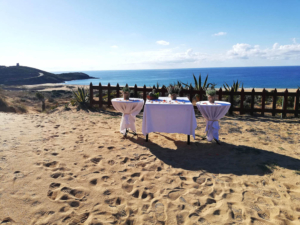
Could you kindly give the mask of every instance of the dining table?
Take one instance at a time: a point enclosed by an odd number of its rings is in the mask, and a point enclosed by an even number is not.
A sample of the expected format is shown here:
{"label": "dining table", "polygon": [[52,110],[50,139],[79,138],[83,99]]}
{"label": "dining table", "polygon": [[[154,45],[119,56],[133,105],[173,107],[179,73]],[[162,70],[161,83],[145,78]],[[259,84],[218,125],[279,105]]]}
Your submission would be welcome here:
{"label": "dining table", "polygon": [[196,103],[196,105],[198,109],[206,121],[206,130],[205,128],[207,139],[208,141],[212,141],[214,139],[219,145],[219,132],[220,128],[219,121],[222,117],[224,117],[230,108],[231,104],[231,103],[223,101],[216,101],[213,103],[208,102],[210,101],[201,101]]}
{"label": "dining table", "polygon": [[173,100],[169,97],[160,97],[156,100],[147,100],[144,107],[143,118],[142,132],[146,137],[146,141],[148,141],[149,133],[153,132],[170,133],[179,133],[187,135],[187,143],[190,144],[190,134],[195,138],[195,130],[197,127],[197,123],[194,108],[192,104],[187,97],[179,97],[175,100]]}

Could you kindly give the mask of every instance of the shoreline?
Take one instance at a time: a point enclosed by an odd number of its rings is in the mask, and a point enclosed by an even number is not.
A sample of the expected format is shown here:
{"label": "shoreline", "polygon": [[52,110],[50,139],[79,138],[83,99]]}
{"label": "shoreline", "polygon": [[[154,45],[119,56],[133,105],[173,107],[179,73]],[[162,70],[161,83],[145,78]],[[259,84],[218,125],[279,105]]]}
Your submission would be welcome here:
{"label": "shoreline", "polygon": [[[75,85],[62,83],[56,84],[58,83],[52,84],[54,83],[46,83],[44,84],[26,85],[6,86],[5,85],[5,89],[10,90],[35,90],[45,91],[60,90],[69,90],[69,87],[77,88],[78,87],[89,87],[89,85]],[[286,90],[288,90],[288,92],[295,92],[299,89],[295,88],[276,88],[277,90],[277,92],[283,92]],[[258,88],[254,88],[256,92],[261,92],[264,88]],[[252,91],[253,88],[244,88],[245,91]],[[265,89],[265,90],[270,91],[276,89],[274,88],[265,88]],[[130,86],[128,87],[132,88],[135,86]],[[112,85],[110,86],[114,87],[116,86]],[[222,90],[225,90],[223,87]],[[139,86],[138,86],[139,88],[141,87]],[[219,88],[215,89],[218,90],[218,89]]]}

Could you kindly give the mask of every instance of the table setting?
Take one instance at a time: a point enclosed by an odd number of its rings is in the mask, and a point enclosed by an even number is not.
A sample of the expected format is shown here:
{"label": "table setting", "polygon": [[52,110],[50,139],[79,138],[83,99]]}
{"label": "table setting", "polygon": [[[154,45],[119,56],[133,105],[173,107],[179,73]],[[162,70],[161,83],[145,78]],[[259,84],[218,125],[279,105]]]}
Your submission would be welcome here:
{"label": "table setting", "polygon": [[194,109],[192,104],[187,97],[174,97],[174,93],[173,96],[167,97],[159,97],[156,99],[147,100],[144,107],[143,120],[142,132],[146,137],[147,142],[149,133],[153,132],[172,133],[178,133],[187,134],[188,144],[190,144],[190,134],[195,138],[195,131],[197,124]]}

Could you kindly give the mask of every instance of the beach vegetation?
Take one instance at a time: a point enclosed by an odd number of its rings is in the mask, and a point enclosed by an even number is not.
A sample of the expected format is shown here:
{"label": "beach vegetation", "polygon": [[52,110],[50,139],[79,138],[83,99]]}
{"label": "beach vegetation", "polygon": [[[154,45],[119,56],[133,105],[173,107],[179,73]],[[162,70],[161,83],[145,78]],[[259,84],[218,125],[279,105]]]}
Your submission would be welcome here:
{"label": "beach vegetation", "polygon": [[226,92],[227,90],[228,92],[232,90],[235,92],[237,92],[239,89],[241,85],[242,90],[243,88],[243,83],[242,83],[237,80],[236,83],[234,80],[233,83],[230,87],[227,83],[223,84],[223,86]]}
{"label": "beach vegetation", "polygon": [[70,103],[66,103],[64,106],[64,109],[67,111],[71,110],[70,109],[69,104],[70,106]]}
{"label": "beach vegetation", "polygon": [[123,86],[122,92],[125,93],[130,93],[130,89],[127,84],[124,88]]}
{"label": "beach vegetation", "polygon": [[26,113],[28,111],[26,106],[22,104],[17,104],[13,106],[16,110],[17,112]]}
{"label": "beach vegetation", "polygon": [[177,86],[176,84],[176,86],[170,85],[171,86],[167,87],[168,93],[169,95],[178,94],[179,94],[179,93],[182,89],[182,87],[181,86]]}
{"label": "beach vegetation", "polygon": [[43,94],[39,92],[36,92],[36,96],[38,100],[42,102],[42,111],[45,111],[45,98]]}
{"label": "beach vegetation", "polygon": [[207,95],[214,96],[216,95],[216,90],[212,88],[211,89],[207,89],[206,92]]}
{"label": "beach vegetation", "polygon": [[76,103],[75,99],[71,99],[70,102],[71,105],[74,106],[76,105]]}
{"label": "beach vegetation", "polygon": [[205,91],[210,87],[211,88],[213,88],[217,85],[213,83],[208,83],[208,74],[206,77],[203,83],[202,82],[202,78],[200,73],[198,78],[198,80],[194,74],[193,75],[194,80],[194,84],[195,85],[191,84],[180,82],[182,84],[187,88],[191,87],[196,90],[200,90],[201,89]]}
{"label": "beach vegetation", "polygon": [[296,175],[300,175],[300,170],[296,171],[295,172]]}
{"label": "beach vegetation", "polygon": [[74,101],[75,99],[75,105],[78,105],[80,107],[86,107],[88,105],[89,101],[89,89],[86,89],[82,87],[83,88],[78,87],[76,91],[72,90],[73,96]]}
{"label": "beach vegetation", "polygon": [[154,89],[150,92],[148,93],[150,94],[148,94],[151,99],[158,99],[159,98],[159,94],[161,93],[157,92],[156,93],[156,89]]}

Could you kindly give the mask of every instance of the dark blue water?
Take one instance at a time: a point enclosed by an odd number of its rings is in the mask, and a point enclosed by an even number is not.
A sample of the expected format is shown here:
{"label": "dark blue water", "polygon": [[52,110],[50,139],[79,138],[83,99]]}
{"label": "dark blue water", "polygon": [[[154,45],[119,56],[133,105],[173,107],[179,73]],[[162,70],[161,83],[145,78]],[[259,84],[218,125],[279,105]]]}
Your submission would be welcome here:
{"label": "dark blue water", "polygon": [[125,85],[126,83],[130,86],[134,86],[136,84],[140,86],[146,85],[147,87],[155,85],[157,82],[161,85],[168,85],[174,82],[181,81],[185,83],[194,83],[193,75],[194,73],[198,80],[199,73],[202,75],[202,80],[203,82],[207,74],[209,75],[208,82],[217,84],[216,87],[222,86],[225,82],[231,85],[234,81],[238,80],[243,83],[245,88],[297,88],[300,84],[300,66],[284,66],[280,67],[243,67],[221,68],[204,68],[182,69],[170,69],[148,70],[131,70],[87,71],[80,71],[99,79],[78,80],[67,82],[65,83],[72,84],[87,85],[91,82],[96,86],[100,81],[102,85],[106,85],[109,83],[112,85],[120,84],[118,85]]}

